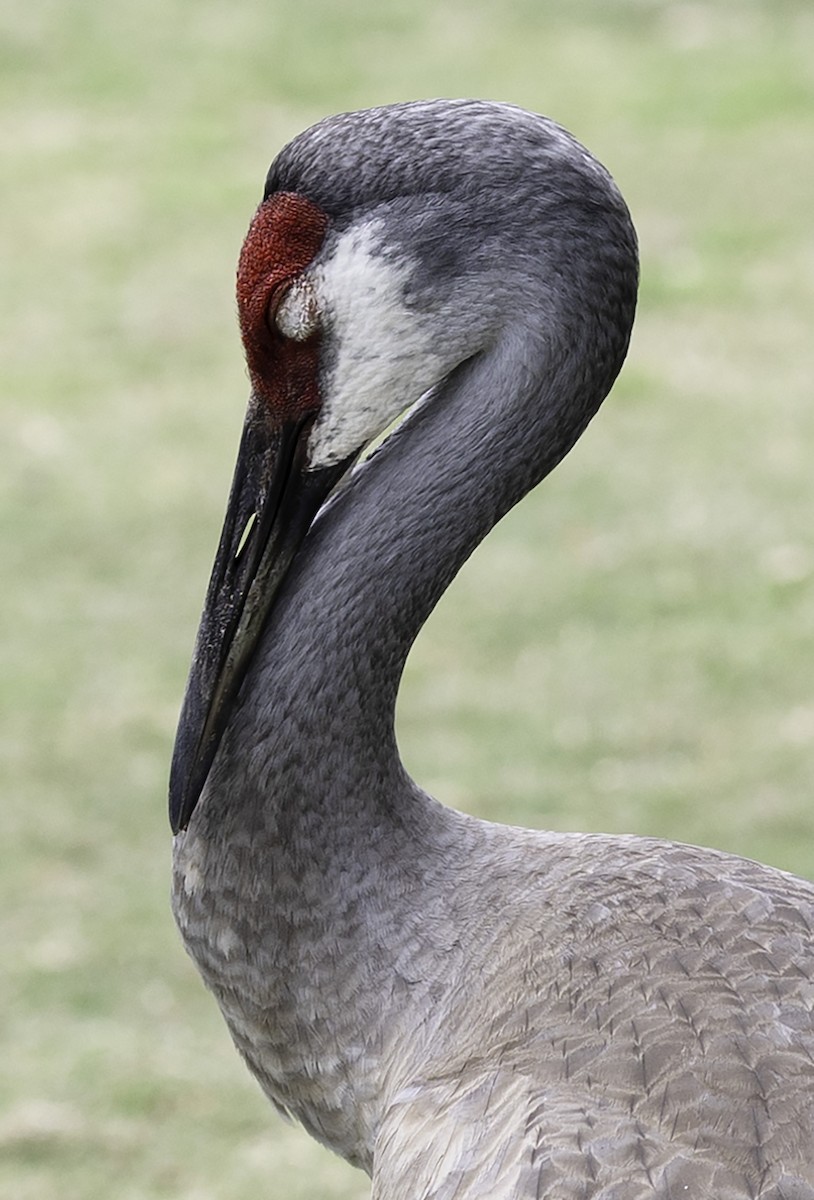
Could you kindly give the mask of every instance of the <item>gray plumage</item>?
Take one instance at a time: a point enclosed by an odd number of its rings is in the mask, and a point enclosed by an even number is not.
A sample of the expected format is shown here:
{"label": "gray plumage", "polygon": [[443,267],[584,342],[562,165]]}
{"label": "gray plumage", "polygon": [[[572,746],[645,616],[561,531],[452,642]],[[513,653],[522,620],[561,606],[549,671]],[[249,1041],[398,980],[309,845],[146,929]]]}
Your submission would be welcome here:
{"label": "gray plumage", "polygon": [[[295,139],[272,165],[266,194],[297,193],[320,207],[331,219],[317,266],[359,227],[371,232],[374,259],[393,267],[412,334],[439,344],[443,368],[424,401],[324,505],[301,544],[273,602],[199,801],[190,804],[175,840],[174,910],[185,944],[222,1009],[234,1041],[269,1098],[324,1143],[372,1175],[374,1200],[712,1198],[728,1200],[814,1200],[814,886],[777,870],[717,852],[648,839],[535,832],[480,821],[437,804],[405,774],[395,742],[393,711],[408,649],[442,591],[489,528],[564,456],[602,401],[623,361],[633,317],[637,273],[635,239],[625,205],[605,170],[553,122],[504,105],[428,101],[330,118]],[[338,384],[345,346],[327,319],[318,368],[323,398]],[[179,779],[190,739],[179,734]]]}

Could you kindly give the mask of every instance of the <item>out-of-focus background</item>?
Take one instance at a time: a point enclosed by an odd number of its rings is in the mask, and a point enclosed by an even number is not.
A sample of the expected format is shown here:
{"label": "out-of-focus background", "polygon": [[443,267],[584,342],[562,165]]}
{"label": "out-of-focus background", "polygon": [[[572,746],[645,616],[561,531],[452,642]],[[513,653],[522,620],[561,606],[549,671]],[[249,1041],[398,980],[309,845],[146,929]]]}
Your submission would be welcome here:
{"label": "out-of-focus background", "polygon": [[226,497],[247,392],[232,301],[234,262],[271,158],[291,135],[328,112],[426,95],[476,95],[510,100],[556,117],[608,164],[627,198],[640,232],[643,267],[640,313],[628,364],[609,401],[567,462],[492,535],[447,595],[410,658],[400,702],[400,743],[418,780],[447,802],[496,819],[563,829],[630,831],[716,845],[814,877],[814,404],[814,11],[809,0],[501,0],[343,0],[3,0],[0,16],[2,158],[2,426],[0,430],[2,790],[0,818],[0,1195],[22,1200],[362,1199],[367,1181],[274,1116],[238,1060],[218,1015],[178,944],[168,911],[167,765],[189,654]]}

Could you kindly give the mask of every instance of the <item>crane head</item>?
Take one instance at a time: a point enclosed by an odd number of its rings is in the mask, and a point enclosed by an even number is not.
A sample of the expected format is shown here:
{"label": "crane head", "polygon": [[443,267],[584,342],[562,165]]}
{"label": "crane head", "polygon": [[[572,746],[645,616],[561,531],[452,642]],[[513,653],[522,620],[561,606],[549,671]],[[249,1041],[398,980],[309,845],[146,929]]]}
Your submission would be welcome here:
{"label": "crane head", "polygon": [[[237,271],[237,305],[251,391],[229,502],[201,620],[177,734],[170,780],[170,821],[175,832],[186,828],[202,792],[254,652],[295,556],[322,507],[365,446],[410,406],[481,367],[481,406],[467,427],[470,436],[493,445],[514,443],[519,428],[526,491],[565,453],[605,395],[624,359],[635,306],[637,248],[628,212],[609,175],[570,135],[547,119],[504,105],[472,101],[426,101],[338,115],[303,132],[277,156],[242,249]],[[567,358],[575,361],[573,410],[566,423],[560,407],[548,414],[525,401],[531,382]],[[556,439],[544,436],[545,422],[564,422]]]}

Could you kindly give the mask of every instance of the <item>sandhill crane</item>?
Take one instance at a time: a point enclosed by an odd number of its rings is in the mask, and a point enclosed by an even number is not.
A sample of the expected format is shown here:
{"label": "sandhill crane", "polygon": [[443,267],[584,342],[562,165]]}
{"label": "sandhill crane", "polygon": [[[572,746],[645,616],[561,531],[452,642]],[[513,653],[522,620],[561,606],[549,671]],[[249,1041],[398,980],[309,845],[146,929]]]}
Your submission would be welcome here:
{"label": "sandhill crane", "polygon": [[[710,850],[636,837],[552,834],[491,824],[448,809],[423,792],[401,765],[394,733],[395,699],[406,654],[427,616],[458,568],[499,517],[545,476],[572,446],[609,390],[626,354],[638,286],[636,240],[627,209],[609,174],[564,130],[542,117],[494,103],[437,100],[330,117],[294,139],[274,162],[240,256],[236,295],[252,391],[229,504],[198,637],[173,761],[174,912],[187,948],[220,1006],[235,1043],[272,1103],[372,1178],[375,1200],[637,1199],[814,1200],[814,886],[777,870]],[[377,452],[353,466],[362,449],[408,407],[408,416]]]}

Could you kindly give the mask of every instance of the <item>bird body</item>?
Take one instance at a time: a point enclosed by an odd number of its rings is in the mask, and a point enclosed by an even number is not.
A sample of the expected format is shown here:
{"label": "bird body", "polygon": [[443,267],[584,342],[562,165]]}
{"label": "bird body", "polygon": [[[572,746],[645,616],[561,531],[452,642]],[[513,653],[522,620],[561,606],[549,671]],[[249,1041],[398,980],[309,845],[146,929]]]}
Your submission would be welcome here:
{"label": "bird body", "polygon": [[[399,679],[410,646],[447,583],[495,521],[553,468],[584,429],[622,366],[633,318],[637,272],[635,238],[626,208],[608,174],[559,126],[509,106],[468,102],[425,102],[333,117],[301,135],[276,160],[238,267],[238,303],[253,392],[232,493],[188,686],[173,768],[174,911],[185,943],[223,1012],[235,1043],[271,1101],[372,1177],[375,1200],[537,1197],[612,1200],[693,1195],[728,1200],[814,1200],[814,886],[779,871],[721,853],[649,839],[530,831],[481,821],[438,804],[407,775],[398,755],[393,723]],[[374,454],[347,474],[357,453],[405,408],[420,401]]]}

